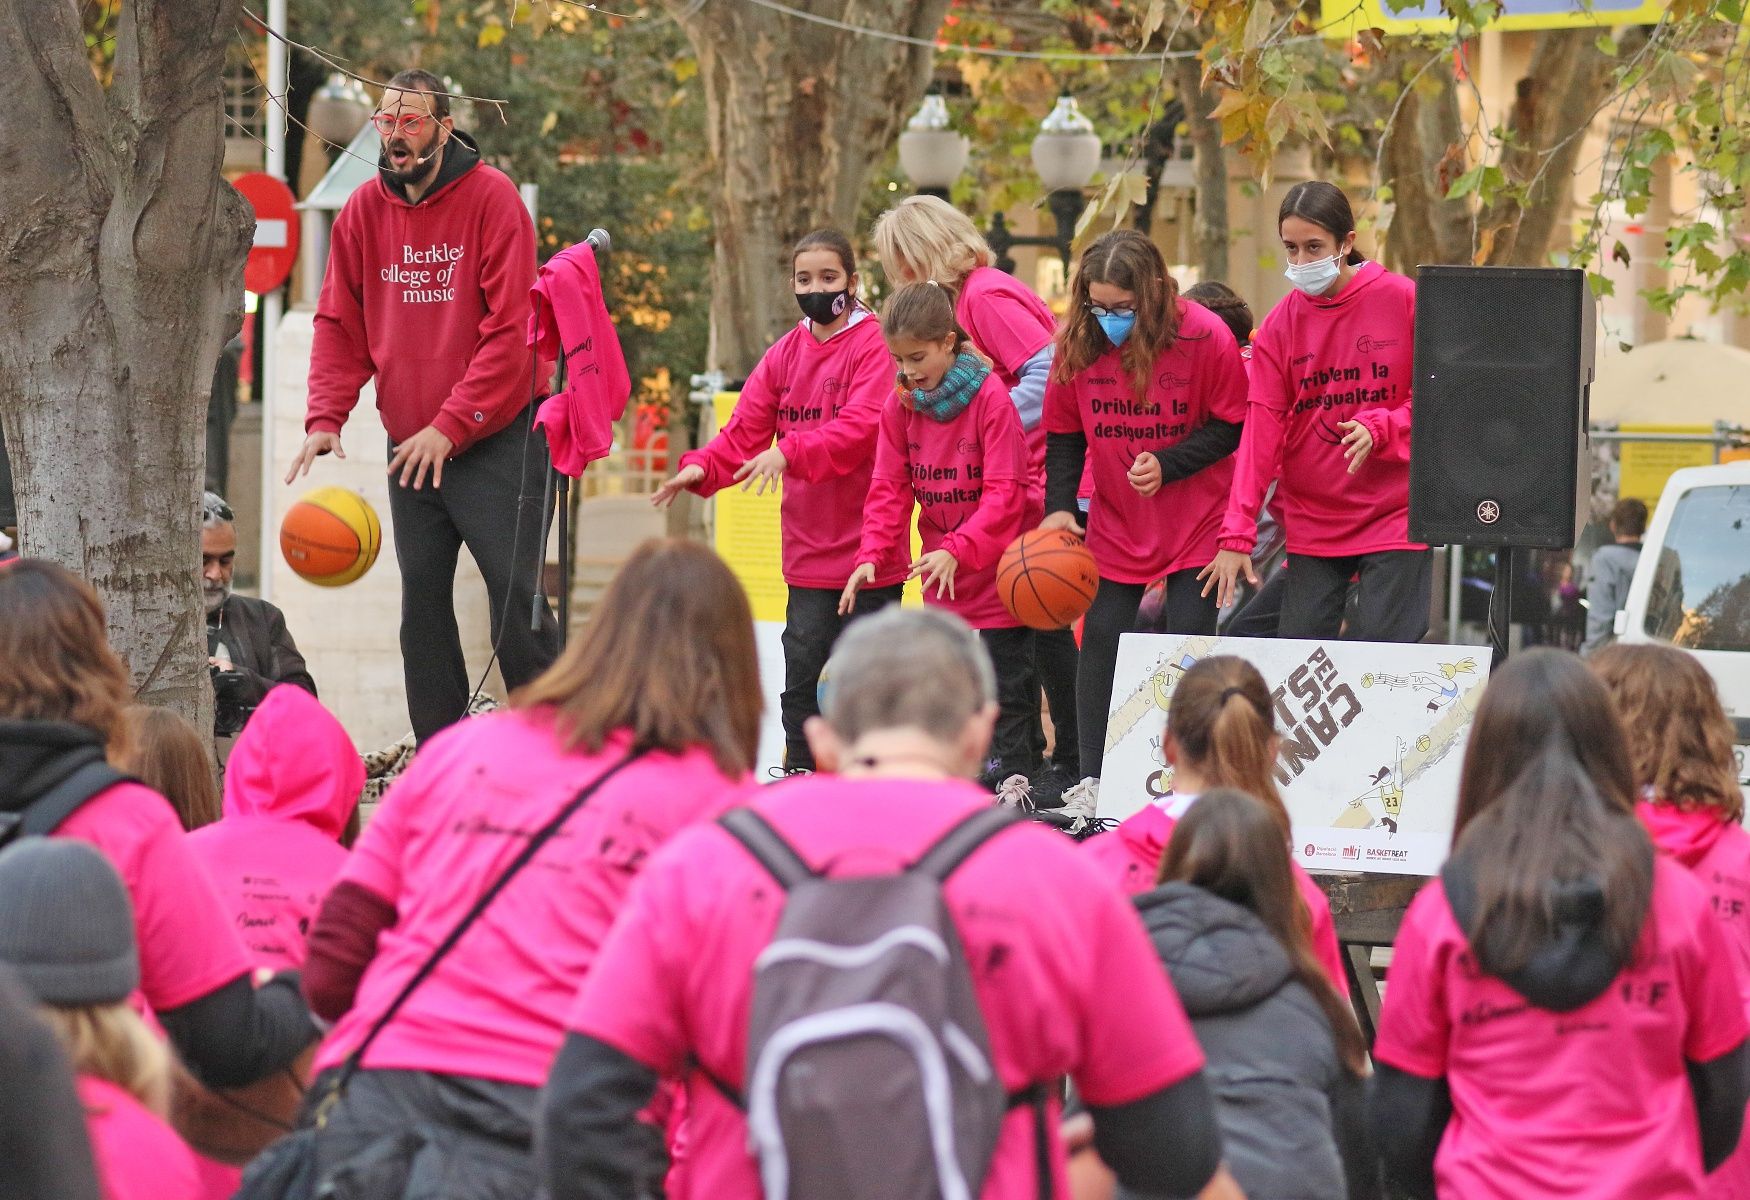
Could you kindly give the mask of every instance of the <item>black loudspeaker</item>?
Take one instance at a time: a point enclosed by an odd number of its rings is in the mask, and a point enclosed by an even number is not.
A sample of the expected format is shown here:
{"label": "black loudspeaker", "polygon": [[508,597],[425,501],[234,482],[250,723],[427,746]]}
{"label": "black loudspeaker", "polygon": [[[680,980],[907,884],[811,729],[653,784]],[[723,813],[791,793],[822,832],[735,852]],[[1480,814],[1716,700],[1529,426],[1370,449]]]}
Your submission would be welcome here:
{"label": "black loudspeaker", "polygon": [[1409,525],[1410,538],[1426,543],[1511,547],[1566,548],[1575,545],[1590,489],[1590,460],[1587,431],[1590,386],[1594,375],[1594,307],[1584,271],[1566,269],[1424,266],[1417,271]]}

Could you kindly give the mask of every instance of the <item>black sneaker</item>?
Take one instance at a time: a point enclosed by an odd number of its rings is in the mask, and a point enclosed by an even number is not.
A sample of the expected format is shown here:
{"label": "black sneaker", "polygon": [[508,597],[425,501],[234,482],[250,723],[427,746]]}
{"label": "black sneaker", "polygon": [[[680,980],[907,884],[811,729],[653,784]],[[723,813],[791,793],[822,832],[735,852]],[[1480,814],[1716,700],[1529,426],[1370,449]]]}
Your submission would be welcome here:
{"label": "black sneaker", "polygon": [[1063,793],[1078,783],[1081,779],[1078,771],[1048,760],[1029,780],[1032,803],[1038,808],[1058,808],[1063,804]]}

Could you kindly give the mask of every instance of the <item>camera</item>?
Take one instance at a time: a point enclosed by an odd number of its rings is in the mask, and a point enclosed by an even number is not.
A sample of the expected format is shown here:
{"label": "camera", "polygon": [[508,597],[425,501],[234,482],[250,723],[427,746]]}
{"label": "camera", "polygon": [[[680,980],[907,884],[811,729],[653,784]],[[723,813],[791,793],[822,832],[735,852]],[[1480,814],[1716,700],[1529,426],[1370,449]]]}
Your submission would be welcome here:
{"label": "camera", "polygon": [[243,673],[233,670],[224,670],[217,666],[209,666],[215,697],[215,715],[214,734],[218,737],[229,737],[239,734],[257,706],[245,698],[250,690],[248,678]]}

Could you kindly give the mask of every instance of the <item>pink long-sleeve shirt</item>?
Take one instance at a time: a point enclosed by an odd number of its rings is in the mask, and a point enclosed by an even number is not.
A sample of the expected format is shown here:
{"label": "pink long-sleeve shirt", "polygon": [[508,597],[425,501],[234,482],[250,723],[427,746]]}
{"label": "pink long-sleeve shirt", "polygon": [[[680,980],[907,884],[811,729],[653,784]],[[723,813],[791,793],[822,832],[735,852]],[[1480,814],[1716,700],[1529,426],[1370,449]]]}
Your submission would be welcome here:
{"label": "pink long-sleeve shirt", "polygon": [[[1411,280],[1371,262],[1360,265],[1350,283],[1330,300],[1292,293],[1273,308],[1254,337],[1248,407],[1229,503],[1218,541],[1219,548],[1250,554],[1255,544],[1257,513],[1272,479],[1280,479],[1274,504],[1286,532],[1289,553],[1311,557],[1342,557],[1383,551],[1425,548],[1408,537],[1409,452],[1415,289]],[[1362,424],[1374,438],[1372,452],[1357,474],[1349,475],[1340,424],[1351,419]]]}
{"label": "pink long-sleeve shirt", "polygon": [[990,373],[966,410],[950,421],[940,422],[908,406],[894,389],[882,411],[873,479],[870,486],[857,561],[876,563],[878,577],[906,564],[911,508],[916,503],[923,551],[946,550],[958,560],[953,598],[938,597],[936,588],[926,589],[925,602],[955,612],[976,629],[1016,627],[1019,623],[1002,605],[996,591],[996,566],[1003,551],[1022,531],[1039,521],[1043,502],[1032,481],[1026,441],[1017,415],[998,374]]}
{"label": "pink long-sleeve shirt", "polygon": [[[731,484],[736,470],[775,442],[788,461],[781,488],[782,572],[787,585],[841,589],[853,571],[873,466],[876,431],[884,402],[893,389],[893,369],[877,318],[869,313],[823,342],[816,339],[805,320],[770,348],[744,384],[731,419],[706,446],[681,456],[680,466],[700,466],[706,474],[691,490],[706,497]],[[904,568],[878,573],[875,586],[889,586],[904,577]]]}

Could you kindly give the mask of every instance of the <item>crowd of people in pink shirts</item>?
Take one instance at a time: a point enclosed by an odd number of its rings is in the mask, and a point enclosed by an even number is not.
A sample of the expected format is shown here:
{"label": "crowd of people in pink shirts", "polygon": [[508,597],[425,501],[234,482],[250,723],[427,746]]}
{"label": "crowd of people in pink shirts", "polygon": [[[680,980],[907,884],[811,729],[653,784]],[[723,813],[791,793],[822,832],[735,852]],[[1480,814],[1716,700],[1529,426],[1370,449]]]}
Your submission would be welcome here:
{"label": "crowd of people in pink shirts", "polygon": [[[429,736],[367,821],[356,809],[364,772],[344,728],[307,691],[275,688],[240,735],[216,797],[201,737],[137,709],[92,587],[62,567],[26,558],[0,568],[0,1196],[68,1200],[509,1200],[1032,1198],[1750,1197],[1750,1149],[1739,1150],[1750,1092],[1750,856],[1727,719],[1705,670],[1673,648],[1613,645],[1588,661],[1547,649],[1514,656],[1490,679],[1466,750],[1451,857],[1410,906],[1394,949],[1375,1044],[1357,1026],[1330,903],[1291,855],[1270,689],[1242,657],[1208,656],[1185,673],[1160,731],[1175,790],[1085,842],[993,803],[991,772],[1037,764],[1042,692],[1066,762],[1095,785],[1116,644],[1156,579],[1171,628],[1209,631],[1241,576],[1270,483],[1291,554],[1282,633],[1333,637],[1352,582],[1367,636],[1414,641],[1427,606],[1426,554],[1402,529],[1410,344],[1355,329],[1407,330],[1414,287],[1354,253],[1347,203],[1323,184],[1283,203],[1295,292],[1263,322],[1250,370],[1224,315],[1182,298],[1145,237],[1114,232],[1087,249],[1062,330],[977,334],[963,307],[1007,295],[917,211],[877,230],[897,286],[880,317],[858,305],[849,241],[826,231],[803,240],[792,263],[803,322],[768,354],[719,439],[687,457],[661,497],[784,478],[786,779],[753,777],[764,703],[750,605],[729,566],[698,543],[653,540],[634,552],[559,660],[494,711]],[[1012,537],[1042,523],[1085,532],[1102,578],[1079,660],[994,603],[994,558]],[[1369,356],[1371,385],[1344,400],[1342,348]],[[908,575],[926,584],[922,610],[892,603]],[[905,542],[915,506],[923,552]]]}

